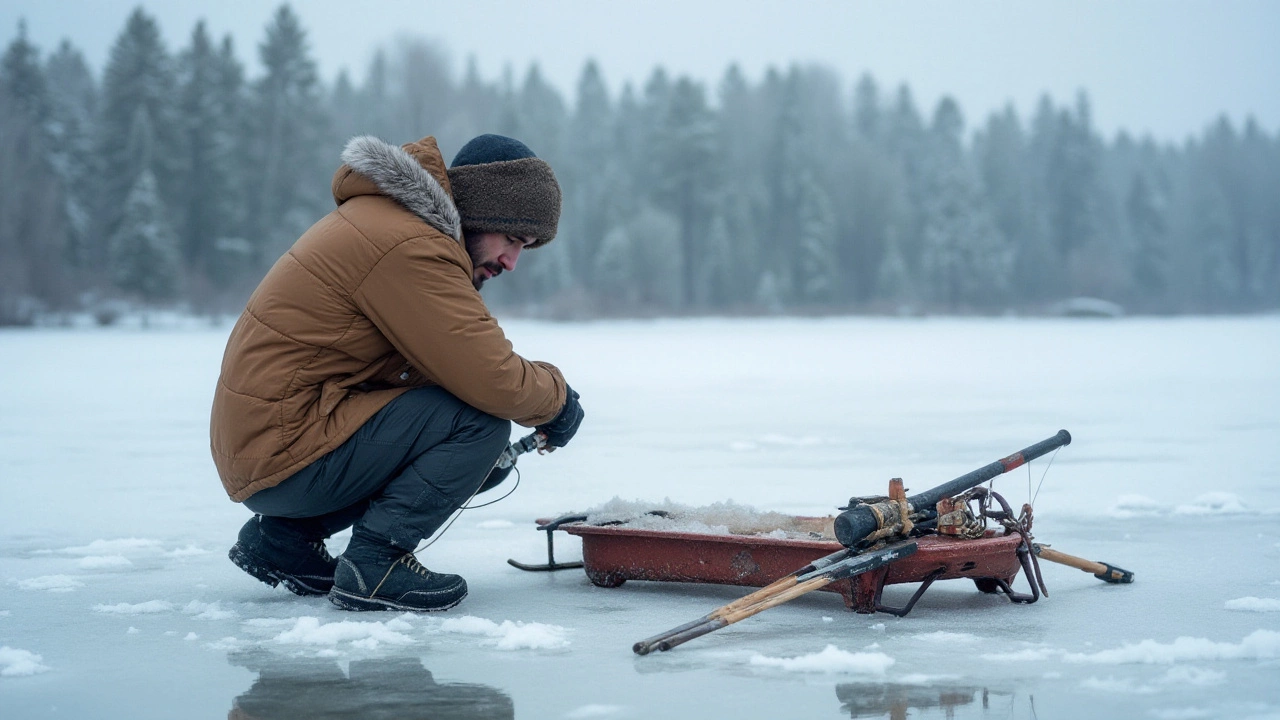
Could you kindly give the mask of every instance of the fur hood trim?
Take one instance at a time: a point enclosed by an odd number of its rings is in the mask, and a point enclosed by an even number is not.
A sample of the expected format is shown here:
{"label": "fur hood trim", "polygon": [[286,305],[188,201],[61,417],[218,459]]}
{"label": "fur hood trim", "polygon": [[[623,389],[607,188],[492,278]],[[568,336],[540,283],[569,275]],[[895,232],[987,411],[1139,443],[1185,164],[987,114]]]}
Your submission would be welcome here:
{"label": "fur hood trim", "polygon": [[341,155],[342,161],[377,185],[384,193],[436,229],[462,243],[461,221],[458,210],[450,196],[436,179],[408,151],[372,136],[357,136],[348,141]]}

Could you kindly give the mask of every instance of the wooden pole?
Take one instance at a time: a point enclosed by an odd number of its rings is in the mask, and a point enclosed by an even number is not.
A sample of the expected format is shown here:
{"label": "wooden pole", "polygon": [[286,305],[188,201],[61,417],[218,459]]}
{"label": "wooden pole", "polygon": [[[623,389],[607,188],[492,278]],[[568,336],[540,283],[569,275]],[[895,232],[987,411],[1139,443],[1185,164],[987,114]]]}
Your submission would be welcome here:
{"label": "wooden pole", "polygon": [[1039,558],[1071,567],[1087,572],[1104,581],[1115,584],[1133,582],[1133,573],[1106,563],[1097,562],[1063,553],[1041,544],[1033,543],[1032,550]]}

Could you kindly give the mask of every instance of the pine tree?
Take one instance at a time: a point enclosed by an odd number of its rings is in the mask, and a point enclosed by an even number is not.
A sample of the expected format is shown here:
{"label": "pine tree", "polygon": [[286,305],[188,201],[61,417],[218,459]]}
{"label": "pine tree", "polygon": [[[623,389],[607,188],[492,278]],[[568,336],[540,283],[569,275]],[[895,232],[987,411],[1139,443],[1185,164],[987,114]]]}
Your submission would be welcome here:
{"label": "pine tree", "polygon": [[896,231],[891,227],[886,235],[884,252],[876,274],[877,297],[889,302],[896,308],[906,308],[918,300],[917,290],[910,270],[903,255]]}
{"label": "pine tree", "polygon": [[685,301],[691,301],[701,295],[695,288],[697,268],[705,251],[703,240],[718,187],[714,157],[714,119],[707,105],[703,88],[685,77],[674,84],[658,141],[653,151],[658,165],[656,196],[660,208],[674,216],[680,227],[679,241],[680,295]]}
{"label": "pine tree", "polygon": [[158,195],[155,177],[149,169],[144,169],[125,200],[121,223],[109,241],[109,262],[112,280],[117,288],[150,304],[175,297],[180,271],[180,252]]}
{"label": "pine tree", "polygon": [[[174,120],[175,79],[173,62],[164,45],[157,22],[139,7],[130,14],[125,27],[111,48],[103,79],[102,110],[98,125],[97,155],[99,180],[97,196],[98,237],[105,238],[113,235],[121,218],[124,200],[144,170],[150,170],[155,178],[164,206],[174,205],[179,188],[175,160],[179,158],[177,124]],[[129,137],[140,107],[150,119],[154,132],[154,150],[146,162],[129,154]],[[100,248],[92,261],[102,260]]]}
{"label": "pine tree", "polygon": [[47,77],[50,101],[50,119],[49,123],[51,162],[63,190],[64,210],[69,226],[64,258],[70,268],[80,270],[88,268],[92,210],[90,202],[96,170],[93,161],[93,130],[96,120],[98,94],[96,82],[81,52],[64,40],[46,62],[45,71]]}
{"label": "pine tree", "polygon": [[864,139],[870,142],[877,142],[881,136],[883,122],[878,87],[873,78],[868,74],[863,74],[859,80],[854,91],[854,124],[859,135]]}
{"label": "pine tree", "polygon": [[835,238],[835,217],[831,202],[823,186],[816,181],[814,172],[808,171],[802,176],[800,186],[800,223],[798,240],[800,279],[798,288],[802,298],[809,303],[822,303],[831,301],[836,294],[838,282],[837,256]]}
{"label": "pine tree", "polygon": [[27,40],[25,23],[19,23],[18,34],[0,58],[0,186],[5,190],[0,195],[0,325],[30,322],[39,308],[66,304],[69,291],[63,267],[64,249],[68,233],[65,212],[64,189],[55,168],[52,148],[51,105],[47,82],[37,49]]}
{"label": "pine tree", "polygon": [[634,251],[631,237],[625,224],[610,228],[603,239],[593,264],[593,275],[600,289],[599,298],[604,311],[634,313],[639,300],[637,283],[633,273],[635,269]]}
{"label": "pine tree", "polygon": [[921,276],[930,298],[953,310],[966,306],[990,306],[1005,298],[1012,261],[1012,251],[991,217],[981,185],[964,152],[963,143],[963,118],[957,104],[951,98],[944,98],[937,107],[930,132],[931,155],[929,193],[925,208],[921,256]]}
{"label": "pine tree", "polygon": [[236,206],[232,173],[236,139],[236,117],[230,114],[237,98],[225,95],[236,90],[227,87],[226,58],[219,54],[201,21],[195,26],[190,45],[179,57],[179,103],[177,112],[181,133],[178,204],[175,215],[183,255],[188,267],[198,274],[207,274],[216,252],[216,240],[230,234]]}
{"label": "pine tree", "polygon": [[1131,264],[1136,291],[1143,303],[1149,305],[1162,299],[1168,288],[1168,254],[1167,224],[1163,204],[1151,184],[1143,174],[1136,174],[1132,180],[1126,199],[1126,210],[1130,233],[1134,244]]}
{"label": "pine tree", "polygon": [[310,57],[305,33],[296,15],[288,5],[282,5],[274,15],[259,50],[265,73],[253,86],[249,124],[252,152],[258,170],[247,178],[248,196],[247,236],[254,242],[260,264],[272,264],[328,206],[328,185],[320,180],[326,172],[321,160],[329,154],[317,151],[328,134],[315,63]]}
{"label": "pine tree", "polygon": [[448,56],[437,46],[420,38],[402,37],[395,43],[387,70],[391,98],[390,113],[389,141],[398,144],[415,141],[428,133],[443,136],[449,134],[448,125],[454,110],[454,90]]}
{"label": "pine tree", "polygon": [[617,193],[618,157],[614,142],[614,119],[610,99],[598,66],[594,61],[587,61],[579,81],[574,112],[569,121],[569,141],[565,148],[566,160],[563,169],[556,168],[563,188],[564,204],[561,225],[572,246],[570,251],[573,268],[581,274],[594,267],[594,258],[609,224],[610,215],[615,211],[611,202]]}

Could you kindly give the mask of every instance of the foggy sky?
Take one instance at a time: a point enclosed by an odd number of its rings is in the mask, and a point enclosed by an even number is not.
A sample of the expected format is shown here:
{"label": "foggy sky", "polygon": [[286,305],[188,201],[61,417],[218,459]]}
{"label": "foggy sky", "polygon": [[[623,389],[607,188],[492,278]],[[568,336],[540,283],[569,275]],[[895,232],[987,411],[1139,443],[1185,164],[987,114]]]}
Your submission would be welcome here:
{"label": "foggy sky", "polygon": [[[1071,102],[1080,88],[1090,92],[1096,126],[1109,136],[1121,129],[1175,142],[1197,133],[1223,112],[1238,123],[1251,114],[1271,133],[1280,129],[1280,3],[1263,0],[1233,0],[1227,2],[1151,0],[1043,2],[743,2],[739,0],[649,0],[631,3],[548,0],[540,2],[389,0],[361,3],[344,0],[303,0],[292,3],[310,37],[312,53],[327,81],[344,66],[358,83],[375,47],[406,33],[439,41],[454,60],[458,76],[468,56],[474,56],[485,79],[497,79],[508,65],[521,77],[533,60],[570,103],[585,59],[595,57],[615,95],[627,80],[639,86],[659,63],[673,75],[688,74],[714,87],[730,62],[737,62],[753,82],[768,68],[797,61],[822,63],[840,72],[849,87],[866,71],[887,90],[908,82],[923,113],[929,113],[943,93],[959,100],[970,128],[1011,101],[1025,120],[1045,92],[1060,104]],[[7,45],[15,35],[19,18],[26,18],[30,38],[46,54],[68,37],[99,71],[136,0],[6,0],[0,4],[0,38]],[[259,0],[146,1],[141,3],[159,22],[171,52],[187,44],[197,18],[205,18],[213,35],[233,34],[239,56],[257,75],[257,47],[278,4]]]}

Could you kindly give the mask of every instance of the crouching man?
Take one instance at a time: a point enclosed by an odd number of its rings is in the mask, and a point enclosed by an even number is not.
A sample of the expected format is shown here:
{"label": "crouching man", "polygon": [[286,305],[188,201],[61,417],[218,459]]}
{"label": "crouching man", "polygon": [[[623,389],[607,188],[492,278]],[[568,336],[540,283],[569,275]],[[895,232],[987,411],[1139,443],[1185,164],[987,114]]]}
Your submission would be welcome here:
{"label": "crouching man", "polygon": [[[398,148],[370,136],[352,139],[331,185],[337,208],[310,228],[268,272],[230,334],[211,411],[211,449],[225,491],[254,512],[229,554],[232,561],[254,577],[302,595],[326,594],[339,607],[352,610],[443,610],[458,604],[468,593],[463,577],[425,569],[412,551],[475,494],[500,482],[506,473],[493,467],[510,439],[511,421],[540,430],[553,448],[567,444],[584,418],[578,399],[555,366],[518,356],[478,294],[485,281],[514,270],[521,252],[547,244],[556,234],[562,196],[551,167],[517,139],[485,134],[464,145],[447,170],[433,137]],[[325,538],[353,526],[348,549],[336,560],[325,550]]]}

